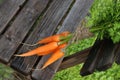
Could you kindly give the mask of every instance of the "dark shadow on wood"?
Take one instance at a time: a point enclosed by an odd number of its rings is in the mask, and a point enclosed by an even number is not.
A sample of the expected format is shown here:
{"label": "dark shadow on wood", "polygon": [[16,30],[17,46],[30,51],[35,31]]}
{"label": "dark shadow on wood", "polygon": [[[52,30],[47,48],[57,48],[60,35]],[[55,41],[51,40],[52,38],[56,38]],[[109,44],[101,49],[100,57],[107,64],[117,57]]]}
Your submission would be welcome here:
{"label": "dark shadow on wood", "polygon": [[91,50],[91,46],[90,48],[84,50],[76,53],[72,55],[65,57],[60,65],[59,69],[57,70],[60,71],[70,67],[77,65],[85,61],[86,60],[90,50]]}

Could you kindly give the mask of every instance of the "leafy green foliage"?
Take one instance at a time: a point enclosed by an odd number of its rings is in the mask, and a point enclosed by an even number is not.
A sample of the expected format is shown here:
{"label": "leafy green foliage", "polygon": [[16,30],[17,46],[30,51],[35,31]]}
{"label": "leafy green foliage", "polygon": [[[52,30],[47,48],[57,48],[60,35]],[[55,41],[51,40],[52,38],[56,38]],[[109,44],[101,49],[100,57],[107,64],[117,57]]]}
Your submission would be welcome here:
{"label": "leafy green foliage", "polygon": [[[77,43],[73,43],[68,46],[65,51],[66,51],[65,54],[67,56],[77,52],[85,49],[93,45],[96,38],[97,37],[91,37],[91,38],[78,41]],[[85,43],[87,44],[82,44]]]}
{"label": "leafy green foliage", "polygon": [[0,0],[0,5],[3,1],[4,0]]}
{"label": "leafy green foliage", "polygon": [[[120,0],[94,0],[94,3],[90,11],[90,16],[87,17],[87,22],[88,20],[87,26],[90,26],[90,31],[98,35],[98,38],[102,39],[106,38],[110,38],[112,39],[114,43],[119,42],[120,42]],[[80,76],[80,70],[82,66],[82,64],[72,67],[57,73],[54,78],[54,80],[120,80],[120,66],[114,63],[112,67],[113,68],[107,69],[109,70],[103,71],[101,72],[97,71],[90,75],[85,77]],[[69,55],[81,50],[82,50],[91,46],[93,43],[95,39],[96,38],[89,38],[91,39],[86,39],[79,42],[77,43],[79,44],[72,44],[66,49],[66,53],[68,53],[65,55]]]}
{"label": "leafy green foliage", "polygon": [[[64,70],[57,73],[54,78],[53,80],[120,80],[120,65],[118,65],[114,63],[112,67],[113,68],[107,69],[109,70],[103,71],[101,72],[97,71],[90,75],[84,77],[80,76],[79,72],[80,74],[80,69],[81,69],[83,64],[80,64],[70,68]],[[80,51],[78,50],[82,50],[91,46],[95,40],[95,36],[94,38],[91,38],[83,40],[78,42],[78,44],[71,44],[69,47],[68,45],[67,52],[66,56],[74,53],[75,52]]]}
{"label": "leafy green foliage", "polygon": [[0,80],[14,80],[14,76],[12,75],[13,71],[13,70],[6,66],[2,64],[0,64]]}
{"label": "leafy green foliage", "polygon": [[99,33],[99,37],[100,39],[107,38],[111,38],[113,41],[115,43],[120,41],[120,36],[119,38],[120,34],[120,0],[95,0],[95,1],[90,11],[90,16],[87,17],[88,25],[89,26],[91,26],[91,31],[95,33]]}
{"label": "leafy green foliage", "polygon": [[[60,72],[58,72],[55,76],[53,80],[84,80],[79,74],[80,68],[82,67],[81,63],[80,65],[75,66],[71,68],[69,68]],[[66,50],[66,56],[70,55],[78,51],[84,50],[84,49],[89,47],[93,45],[93,41],[94,42],[96,38],[95,37],[91,37],[93,38],[86,39],[79,41],[77,42],[79,43],[73,43],[68,46]]]}

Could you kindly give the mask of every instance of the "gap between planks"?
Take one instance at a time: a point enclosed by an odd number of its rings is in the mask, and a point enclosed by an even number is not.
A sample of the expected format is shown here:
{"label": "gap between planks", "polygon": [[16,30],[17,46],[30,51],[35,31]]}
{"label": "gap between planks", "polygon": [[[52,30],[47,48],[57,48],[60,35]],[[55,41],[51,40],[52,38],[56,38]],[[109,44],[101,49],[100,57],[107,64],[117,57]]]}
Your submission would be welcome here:
{"label": "gap between planks", "polygon": [[0,15],[0,28],[1,26],[0,31],[0,35],[4,34],[4,33],[9,27],[12,22],[18,14],[25,4],[26,4],[27,0],[20,0],[18,1],[14,0],[16,1],[12,0],[4,0],[0,5],[0,12],[1,10]]}
{"label": "gap between planks", "polygon": [[3,35],[0,40],[0,43],[2,43],[4,44],[0,46],[1,50],[0,48],[0,54],[1,52],[0,57],[1,61],[6,62],[4,63],[8,63],[11,58],[12,57],[14,53],[17,49],[19,46],[21,44],[16,42],[22,42],[29,31],[32,27],[36,20],[45,8],[49,0],[44,1],[42,0],[29,0],[20,12],[19,14],[14,21],[10,27]]}
{"label": "gap between planks", "polygon": [[[87,13],[89,9],[92,4],[93,0],[88,0],[90,1],[86,0],[82,1],[84,0],[76,0],[75,4],[74,5],[66,18],[62,26],[58,32],[58,33],[64,31],[69,30],[67,31],[73,32],[82,19],[84,18]],[[32,79],[33,78],[37,80],[40,80],[38,79],[43,80],[51,80],[56,72],[63,58],[61,58],[61,59],[57,61],[51,65],[46,68],[47,69],[41,70],[35,70],[32,75]],[[36,68],[40,68],[43,64],[44,62],[48,57],[49,56],[46,56],[42,57],[42,58],[38,64]]]}
{"label": "gap between planks", "polygon": [[[51,4],[47,11],[46,12],[43,16],[40,22],[39,23],[32,32],[29,36],[25,42],[25,43],[27,42],[31,44],[32,44],[38,41],[38,40],[51,35],[55,32],[54,31],[58,25],[62,18],[65,14],[66,13],[69,6],[71,2],[70,0],[69,1],[67,0],[63,1],[65,0],[60,0],[58,1],[54,0]],[[13,66],[15,70],[16,69],[20,72],[21,72],[26,75],[30,74],[31,70],[36,62],[36,60],[39,58],[36,56],[30,56],[32,57],[18,58],[19,57],[14,58],[11,64],[12,68]],[[27,51],[26,48],[27,47],[23,45],[20,50],[19,50],[17,54],[23,53],[23,52]]]}

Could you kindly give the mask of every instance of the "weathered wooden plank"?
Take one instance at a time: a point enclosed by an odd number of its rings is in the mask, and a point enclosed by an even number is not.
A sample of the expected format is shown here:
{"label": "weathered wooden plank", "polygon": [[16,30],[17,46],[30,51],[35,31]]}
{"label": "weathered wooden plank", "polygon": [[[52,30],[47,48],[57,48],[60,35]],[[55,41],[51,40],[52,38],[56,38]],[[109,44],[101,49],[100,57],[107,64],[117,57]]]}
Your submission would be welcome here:
{"label": "weathered wooden plank", "polygon": [[67,68],[74,66],[83,62],[86,60],[90,50],[91,50],[91,46],[90,48],[84,50],[76,53],[72,55],[65,57],[60,65],[59,69],[57,70],[60,71]]}
{"label": "weathered wooden plank", "polygon": [[2,45],[0,45],[0,60],[2,60],[2,61],[7,63],[13,55],[17,49],[20,44],[21,43],[16,43],[18,42],[22,42],[23,38],[24,39],[28,32],[29,31],[36,20],[42,12],[46,6],[49,0],[29,0],[27,4],[25,6],[21,11],[14,21],[12,25],[10,27],[3,35],[0,40],[0,43],[2,43]]}
{"label": "weathered wooden plank", "polygon": [[8,23],[10,21],[20,8],[20,6],[27,0],[2,0],[0,4],[0,33],[1,33]]}
{"label": "weathered wooden plank", "polygon": [[100,53],[101,55],[100,51],[103,46],[104,42],[105,41],[97,40],[90,51],[90,52],[87,59],[84,64],[80,72],[81,75],[84,76],[88,75],[94,72],[94,70],[95,70],[98,59],[100,59]]}
{"label": "weathered wooden plank", "polygon": [[101,58],[98,62],[97,66],[97,70],[102,71],[107,69],[111,67],[115,59],[115,52],[117,48],[118,45],[116,45],[111,41],[113,40],[107,39],[106,38],[105,43],[102,50],[100,51],[103,53]]}
{"label": "weathered wooden plank", "polygon": [[[25,42],[31,44],[36,43],[38,40],[48,36],[52,35],[56,29],[58,25],[67,11],[69,7],[72,2],[71,0],[53,0],[53,1],[50,5],[46,12],[41,19],[41,20],[34,30],[33,31],[29,37]],[[18,58],[18,57],[14,59],[12,63],[12,67],[13,67],[18,70],[25,74],[31,73],[30,72],[36,62],[36,60],[39,58],[36,56],[32,56],[30,57],[22,58]],[[28,51],[26,48],[26,46],[24,46],[19,50],[18,54],[20,54],[20,53]],[[41,76],[38,74],[37,74],[37,75]],[[34,76],[36,76],[35,74]]]}
{"label": "weathered wooden plank", "polygon": [[[88,0],[90,1],[86,0],[82,1],[84,0],[76,0],[75,4],[74,5],[69,13],[62,26],[62,27],[58,32],[58,33],[66,30],[72,32],[74,31],[76,27],[80,22],[82,18],[84,18],[88,11],[88,10],[90,7],[93,1],[94,0]],[[33,78],[37,80],[51,80],[56,72],[60,64],[63,59],[62,57],[61,59],[57,61],[51,65],[46,68],[47,69],[41,70],[34,70],[33,74],[32,75]],[[50,55],[42,57],[36,68],[41,68],[39,67],[43,66],[43,64],[46,60],[47,58],[48,60],[48,56]]]}
{"label": "weathered wooden plank", "polygon": [[118,45],[118,49],[116,50],[116,54],[115,59],[116,57],[115,62],[118,64],[120,64],[120,42]]}
{"label": "weathered wooden plank", "polygon": [[66,19],[62,26],[63,27],[59,30],[62,31],[67,31],[65,30],[73,32],[75,31],[77,26],[79,25],[81,20],[85,17],[88,12],[89,9],[92,4],[93,0],[76,0],[75,6],[73,6],[73,7]]}

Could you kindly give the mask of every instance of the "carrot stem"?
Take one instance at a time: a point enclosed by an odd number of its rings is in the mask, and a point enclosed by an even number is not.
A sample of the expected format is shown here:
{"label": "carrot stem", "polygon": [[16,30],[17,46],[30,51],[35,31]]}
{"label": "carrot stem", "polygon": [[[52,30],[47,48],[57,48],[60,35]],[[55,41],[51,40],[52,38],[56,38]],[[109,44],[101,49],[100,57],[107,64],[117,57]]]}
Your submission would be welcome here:
{"label": "carrot stem", "polygon": [[51,36],[44,38],[39,41],[38,40],[38,44],[43,44],[55,41],[56,42],[58,42],[64,39],[66,39],[66,38],[69,34],[69,32],[67,31],[63,32],[62,33]]}
{"label": "carrot stem", "polygon": [[112,26],[108,27],[102,27],[94,28],[90,28],[90,32],[94,32],[105,29],[110,28]]}
{"label": "carrot stem", "polygon": [[61,35],[60,40],[64,40],[72,37],[74,35],[70,34],[67,36],[62,36]]}
{"label": "carrot stem", "polygon": [[58,42],[58,45],[60,45],[68,42],[73,36],[73,34],[69,34],[63,41]]}

